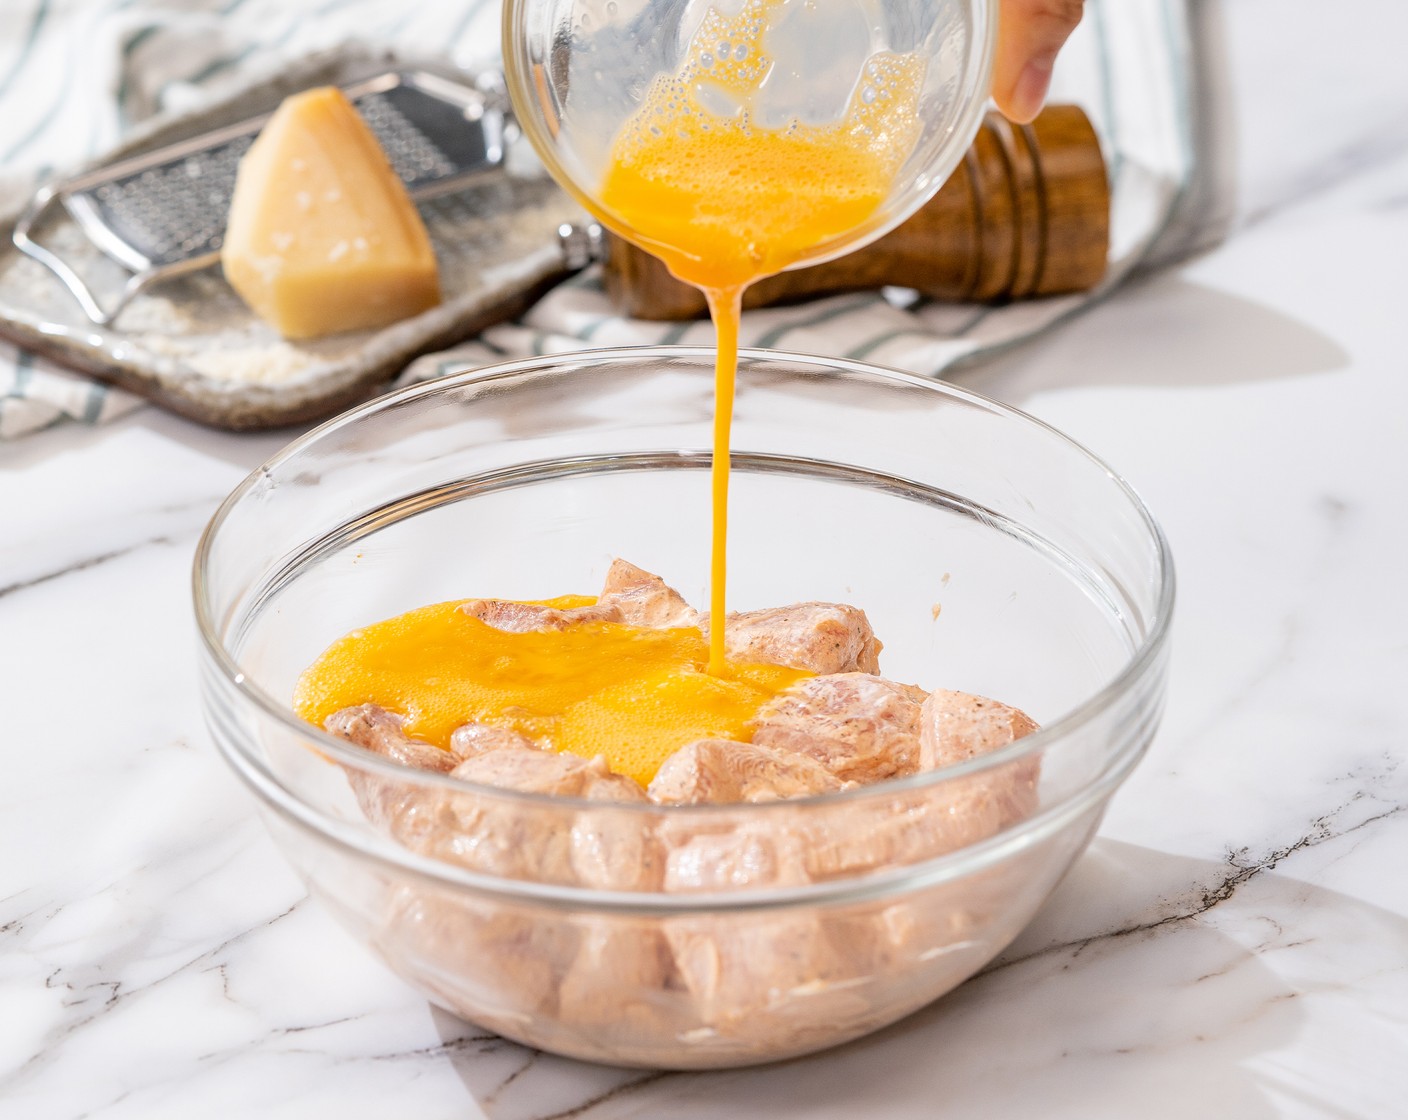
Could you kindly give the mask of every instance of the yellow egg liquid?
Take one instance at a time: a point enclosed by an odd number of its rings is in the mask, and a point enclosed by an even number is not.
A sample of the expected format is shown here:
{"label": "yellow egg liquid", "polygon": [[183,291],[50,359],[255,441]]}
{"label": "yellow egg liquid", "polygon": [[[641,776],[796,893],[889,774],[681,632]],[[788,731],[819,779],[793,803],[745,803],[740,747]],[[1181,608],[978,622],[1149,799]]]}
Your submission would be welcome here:
{"label": "yellow egg liquid", "polygon": [[[862,226],[882,204],[919,131],[915,108],[924,66],[916,57],[881,53],[869,58],[842,120],[833,124],[761,128],[749,109],[772,69],[762,43],[769,21],[789,0],[749,0],[737,18],[707,12],[679,75],[656,80],[639,111],[616,137],[600,195],[604,218],[617,232],[659,255],[677,277],[705,291],[716,327],[717,357],[712,473],[711,611],[713,619],[724,619],[730,438],[742,290],[751,282],[781,270]],[[294,705],[300,715],[317,725],[343,707],[371,703],[404,715],[407,734],[444,748],[458,725],[477,721],[520,731],[549,748],[605,758],[611,769],[647,785],[665,757],[702,737],[748,741],[758,708],[776,693],[810,674],[790,668],[727,663],[722,625],[712,626],[708,645],[698,629],[644,630],[612,623],[579,623],[557,631],[502,633],[445,602],[365,627],[336,642],[300,679]],[[705,107],[722,94],[738,111],[725,117]],[[564,609],[594,601],[566,596],[547,603]]]}
{"label": "yellow egg liquid", "polygon": [[[707,673],[708,648],[699,629],[647,630],[610,622],[581,623],[559,630],[516,633],[497,630],[448,602],[424,607],[359,629],[338,640],[300,677],[293,704],[299,716],[319,726],[338,709],[373,703],[405,717],[403,728],[409,736],[448,749],[454,728],[472,721],[520,731],[545,747],[588,757],[603,755],[610,768],[647,786],[666,757],[687,743],[703,738],[751,739],[750,723],[761,704],[810,673],[780,666],[729,664],[722,676]],[[563,609],[593,602],[589,597],[562,597],[545,603]]]}
{"label": "yellow egg liquid", "polygon": [[[864,226],[890,194],[894,179],[920,132],[916,108],[924,67],[919,57],[882,52],[869,57],[842,119],[835,124],[762,127],[752,109],[774,65],[763,47],[769,23],[788,0],[749,0],[737,16],[727,18],[711,7],[693,38],[681,72],[655,80],[640,109],[615,138],[599,198],[605,220],[621,235],[659,256],[676,277],[704,290],[716,330],[717,361],[712,473],[711,615],[725,617],[729,453],[742,292],[752,282],[782,270]],[[710,673],[724,673],[724,626],[711,627]],[[737,108],[726,117],[706,106],[720,100]]]}

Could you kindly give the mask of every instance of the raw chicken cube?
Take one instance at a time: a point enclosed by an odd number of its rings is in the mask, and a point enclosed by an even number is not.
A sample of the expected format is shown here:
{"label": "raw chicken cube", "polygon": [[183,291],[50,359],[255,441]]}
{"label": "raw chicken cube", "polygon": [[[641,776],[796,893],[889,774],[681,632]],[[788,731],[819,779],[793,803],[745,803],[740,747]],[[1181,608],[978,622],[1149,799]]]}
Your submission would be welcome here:
{"label": "raw chicken cube", "polygon": [[[904,792],[881,804],[868,804],[847,814],[813,815],[806,864],[807,874],[816,880],[839,878],[922,861],[980,842],[1034,813],[1038,803],[1036,788],[1040,764],[1035,757],[1014,760],[993,769],[951,779],[938,785]],[[981,697],[941,689],[925,700],[920,713],[920,766],[924,769],[961,762],[998,749],[1036,729],[1036,724],[1021,712]]]}
{"label": "raw chicken cube", "polygon": [[[469,757],[452,768],[453,777],[501,788],[568,798],[625,799],[644,800],[643,792],[633,780],[611,773],[602,757],[587,759],[577,755],[536,749],[509,748],[491,751]],[[619,791],[615,798],[607,790]]]}
{"label": "raw chicken cube", "polygon": [[[924,704],[921,717],[919,762],[922,769],[932,769],[964,761],[999,749],[1037,730],[1039,726],[1022,711],[978,695],[937,689]],[[1032,815],[1038,804],[1037,786],[1041,760],[1035,754],[974,777],[982,792],[975,788],[970,798],[972,810],[995,811],[1000,829]]]}
{"label": "raw chicken cube", "polygon": [[663,872],[663,859],[655,833],[656,821],[654,815],[639,811],[635,806],[646,801],[645,792],[631,779],[609,774],[609,779],[590,782],[583,791],[588,800],[621,802],[620,810],[600,805],[574,816],[570,837],[570,858],[574,882],[593,889],[616,891],[658,891]]}
{"label": "raw chicken cube", "polygon": [[[584,817],[566,805],[538,804],[528,801],[504,801],[488,795],[456,791],[440,795],[434,813],[438,828],[418,829],[419,849],[424,854],[492,874],[535,881],[626,888],[656,861],[649,854],[648,821],[625,813],[620,819]],[[563,798],[626,802],[646,800],[643,789],[631,779],[610,773],[601,757],[590,759],[540,750],[504,749],[472,757],[456,766],[451,776],[479,784]]]}
{"label": "raw chicken cube", "polygon": [[324,721],[325,731],[407,767],[438,772],[450,772],[459,760],[454,754],[428,743],[408,737],[403,731],[403,717],[374,704],[366,704],[339,710]]}
{"label": "raw chicken cube", "polygon": [[396,970],[435,996],[437,1001],[468,1014],[485,1027],[519,1033],[540,1014],[553,1014],[561,981],[580,951],[581,933],[567,915],[549,916],[533,909],[452,890],[416,884],[398,887],[390,899],[382,926],[372,943]]}
{"label": "raw chicken cube", "polygon": [[[682,985],[693,999],[692,1016],[727,1037],[776,1038],[808,1029],[809,1023],[845,1020],[865,1012],[865,1000],[850,990],[858,978],[856,957],[838,946],[830,934],[830,918],[810,908],[787,908],[720,915],[682,916],[665,922],[665,935]],[[664,889],[683,893],[729,891],[756,887],[788,887],[808,884],[804,819],[785,809],[769,810],[766,820],[733,824],[681,818],[662,827],[667,853]]]}
{"label": "raw chicken cube", "polygon": [[[727,615],[725,645],[727,658],[733,662],[783,665],[825,675],[853,672],[873,674],[879,672],[878,655],[882,648],[863,610],[843,604],[810,602]],[[701,629],[708,635],[709,616],[701,615]]]}
{"label": "raw chicken cube", "polygon": [[538,749],[533,739],[513,730],[480,723],[467,723],[453,731],[449,751],[405,735],[403,717],[374,704],[365,704],[340,710],[325,721],[325,729],[372,752],[411,768],[447,773],[464,760],[490,751],[508,749]]}
{"label": "raw chicken cube", "polygon": [[666,804],[752,802],[808,796],[840,790],[846,785],[813,759],[803,754],[776,751],[760,744],[725,740],[699,740],[678,750],[666,759],[647,789],[651,799]]}
{"label": "raw chicken cube", "polygon": [[923,769],[932,769],[970,759],[997,749],[1036,730],[1038,725],[1021,711],[978,695],[940,689],[933,692],[925,702],[921,721],[919,766]]}
{"label": "raw chicken cube", "polygon": [[665,821],[658,832],[665,855],[663,886],[666,891],[683,893],[736,890],[751,887],[798,886],[812,881],[806,867],[805,844],[796,818],[779,819],[770,812],[769,819],[749,823],[719,822],[689,818]]}
{"label": "raw chicken cube", "polygon": [[564,629],[570,626],[590,622],[618,622],[622,621],[620,611],[610,605],[595,604],[574,608],[562,609],[536,604],[490,599],[477,599],[463,602],[458,609],[498,630],[513,633]]}
{"label": "raw chicken cube", "polygon": [[666,935],[682,985],[693,995],[695,1016],[718,1034],[762,1041],[797,1035],[864,1015],[869,1007],[865,995],[853,989],[863,978],[857,971],[857,962],[836,946],[824,921],[805,911],[763,911],[724,916],[684,917],[667,920]]}
{"label": "raw chicken cube", "polygon": [[666,993],[674,970],[672,953],[656,922],[641,919],[593,917],[576,921],[581,933],[578,952],[562,980],[558,992],[558,1017],[566,1027],[587,1030],[595,1041],[606,1031],[618,1045],[639,1041],[648,1044],[671,1032],[670,1006],[679,995]]}
{"label": "raw chicken cube", "polygon": [[542,749],[535,740],[517,731],[488,724],[470,722],[456,728],[451,734],[451,752],[459,762],[488,752],[508,749],[527,750]]}
{"label": "raw chicken cube", "polygon": [[764,705],[756,718],[752,742],[757,745],[810,757],[840,780],[869,783],[918,771],[920,717],[925,691],[866,673],[844,673],[810,678],[798,682]]}
{"label": "raw chicken cube", "polygon": [[699,627],[700,614],[659,577],[618,558],[610,566],[597,606],[617,609],[622,621],[631,626],[653,629]]}
{"label": "raw chicken cube", "polygon": [[[401,716],[371,703],[340,710],[327,718],[324,725],[328,732],[410,769],[440,773],[450,772],[459,761],[452,753],[405,735]],[[425,791],[414,782],[401,782],[347,767],[347,778],[359,805],[370,822],[384,829],[392,830],[402,842],[414,847],[414,837],[427,825]]]}
{"label": "raw chicken cube", "polygon": [[[349,770],[349,781],[366,817],[413,851],[485,873],[547,882],[577,883],[602,889],[652,889],[660,878],[662,861],[656,856],[650,821],[637,814],[577,813],[567,806],[509,803],[487,794],[425,788],[423,784]],[[633,779],[611,773],[603,760],[541,750],[515,732],[469,724],[456,730],[460,748],[475,746],[480,752],[463,759],[404,735],[401,717],[371,704],[338,712],[327,720],[328,730],[410,768],[430,770],[480,784],[527,792],[598,801],[645,802],[646,794]]]}
{"label": "raw chicken cube", "polygon": [[960,778],[935,789],[909,792],[880,803],[870,802],[849,806],[846,816],[832,814],[824,820],[811,821],[804,865],[809,876],[816,881],[852,877],[921,862],[986,839],[1011,823],[1013,806],[1008,795],[1011,774],[999,776],[976,775]]}
{"label": "raw chicken cube", "polygon": [[[734,662],[784,665],[822,674],[856,671],[877,673],[880,646],[863,611],[844,604],[811,602],[728,615],[725,636],[726,656]],[[694,609],[660,577],[618,558],[611,564],[597,606],[619,610],[621,622],[644,628],[698,627],[708,636],[709,616]]]}

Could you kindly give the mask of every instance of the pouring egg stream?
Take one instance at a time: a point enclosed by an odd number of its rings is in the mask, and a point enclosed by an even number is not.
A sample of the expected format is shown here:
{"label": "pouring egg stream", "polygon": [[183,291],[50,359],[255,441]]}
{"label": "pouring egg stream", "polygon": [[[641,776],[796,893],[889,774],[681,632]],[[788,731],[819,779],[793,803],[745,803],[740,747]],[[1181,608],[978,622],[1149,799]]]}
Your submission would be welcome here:
{"label": "pouring egg stream", "polygon": [[[724,619],[730,442],[742,291],[753,281],[775,273],[864,228],[884,202],[920,131],[915,107],[925,68],[918,56],[880,52],[868,58],[841,120],[822,125],[790,121],[775,129],[758,124],[753,105],[773,66],[763,46],[769,23],[791,0],[748,0],[734,18],[708,9],[677,75],[658,77],[613,142],[596,209],[617,232],[661,257],[678,278],[704,290],[716,328],[717,348],[712,470],[711,619]],[[596,599],[570,596],[524,606],[568,613],[539,632],[503,632],[466,612],[464,603],[442,603],[364,627],[333,644],[299,679],[294,709],[318,727],[338,712],[366,703],[396,713],[407,735],[448,750],[454,728],[467,720],[510,730],[552,750],[606,759],[612,770],[648,786],[663,761],[684,745],[702,740],[749,741],[760,708],[812,672],[726,657],[725,625],[707,626],[680,600],[681,618],[662,631],[588,617]],[[722,101],[737,107],[726,116],[713,107]]]}
{"label": "pouring egg stream", "polygon": [[[726,560],[730,441],[742,292],[749,284],[807,258],[819,247],[859,230],[879,209],[920,134],[917,103],[926,65],[918,55],[879,52],[868,58],[841,120],[818,126],[792,121],[777,129],[759,124],[753,106],[773,67],[763,42],[770,23],[789,0],[749,0],[737,16],[727,17],[710,7],[694,37],[679,73],[655,78],[640,107],[615,138],[598,197],[605,221],[619,234],[659,256],[676,277],[703,290],[715,325],[717,353],[712,472],[713,517],[710,601],[712,618],[725,618]],[[724,626],[710,630],[709,673],[724,673]],[[724,117],[707,106],[720,97],[737,105],[737,112]]]}

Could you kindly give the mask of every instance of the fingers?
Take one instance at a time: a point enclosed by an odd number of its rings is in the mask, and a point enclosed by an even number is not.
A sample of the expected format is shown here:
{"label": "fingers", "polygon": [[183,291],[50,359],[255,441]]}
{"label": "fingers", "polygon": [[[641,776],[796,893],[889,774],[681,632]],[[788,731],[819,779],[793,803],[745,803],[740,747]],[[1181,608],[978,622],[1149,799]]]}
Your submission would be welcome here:
{"label": "fingers", "polygon": [[991,96],[1006,117],[1018,123],[1028,122],[1037,115],[1045,98],[1057,53],[1081,19],[1084,0],[1000,0],[997,41]]}

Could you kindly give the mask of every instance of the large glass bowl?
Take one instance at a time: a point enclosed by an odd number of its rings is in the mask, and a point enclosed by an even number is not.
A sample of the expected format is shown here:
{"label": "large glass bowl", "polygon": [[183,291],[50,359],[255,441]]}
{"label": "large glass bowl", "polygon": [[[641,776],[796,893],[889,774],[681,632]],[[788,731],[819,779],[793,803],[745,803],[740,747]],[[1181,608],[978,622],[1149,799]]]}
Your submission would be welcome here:
{"label": "large glass bowl", "polygon": [[[534,359],[407,388],[354,410],[302,437],[254,473],[219,508],[196,554],[195,587],[205,712],[218,749],[261,799],[270,830],[310,887],[355,936],[439,1006],[524,1043],[588,1060],[674,1069],[742,1065],[808,1052],[867,1033],[928,1003],[976,972],[1020,931],[1090,839],[1108,799],[1148,747],[1162,708],[1173,579],[1167,545],[1147,509],[1117,474],[1068,438],[1026,415],[949,385],[850,362],[751,350],[742,355],[734,430],[730,610],[825,599],[862,606],[885,645],[880,668],[892,680],[980,693],[1026,710],[1043,729],[985,758],[908,778],[797,802],[675,808],[568,800],[508,792],[399,767],[301,722],[288,707],[297,676],[333,639],[365,623],[433,602],[477,596],[535,599],[596,589],[613,555],[661,574],[697,604],[706,602],[713,350],[663,348],[590,352]],[[352,789],[420,799],[443,819],[478,822],[469,841],[405,847],[367,822]],[[660,861],[689,843],[746,855],[715,889],[678,894],[661,889]],[[622,872],[605,881],[533,853],[559,843],[609,846]],[[1036,810],[1003,828],[975,826],[985,807],[1014,779],[1036,782]],[[492,874],[464,852],[490,842],[511,861]]]}

